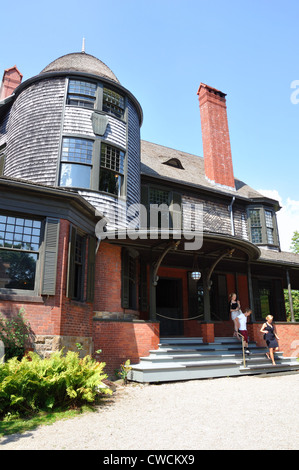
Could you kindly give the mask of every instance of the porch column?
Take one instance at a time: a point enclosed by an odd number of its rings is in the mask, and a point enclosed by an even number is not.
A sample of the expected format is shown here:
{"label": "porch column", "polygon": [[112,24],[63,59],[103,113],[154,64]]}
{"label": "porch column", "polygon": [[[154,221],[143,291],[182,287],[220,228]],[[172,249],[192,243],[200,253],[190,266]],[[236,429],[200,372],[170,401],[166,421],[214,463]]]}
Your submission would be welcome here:
{"label": "porch column", "polygon": [[149,303],[149,316],[151,321],[156,321],[156,282],[154,282],[155,272],[155,267],[153,263],[151,261],[150,266],[150,282]]}
{"label": "porch column", "polygon": [[208,323],[212,322],[211,321],[210,302],[210,285],[209,270],[205,268],[202,272],[203,285],[204,297],[204,321]]}
{"label": "porch column", "polygon": [[290,281],[289,270],[287,270],[286,273],[288,288],[288,294],[290,307],[291,319],[292,322],[295,322],[294,311],[293,306],[293,302],[291,290],[291,283]]}

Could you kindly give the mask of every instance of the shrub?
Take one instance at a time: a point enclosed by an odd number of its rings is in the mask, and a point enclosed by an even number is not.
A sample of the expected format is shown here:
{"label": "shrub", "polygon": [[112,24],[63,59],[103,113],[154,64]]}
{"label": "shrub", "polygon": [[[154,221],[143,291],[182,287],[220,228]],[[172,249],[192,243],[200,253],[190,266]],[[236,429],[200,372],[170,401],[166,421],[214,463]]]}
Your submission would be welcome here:
{"label": "shrub", "polygon": [[61,350],[52,354],[50,358],[42,359],[35,353],[31,352],[19,362],[16,357],[11,359],[0,367],[0,416],[4,417],[8,413],[24,415],[37,411],[79,406],[87,402],[91,403],[95,401],[97,396],[112,393],[110,389],[105,387],[102,381],[108,376],[102,372],[106,363],[98,363],[88,355],[80,359],[78,353],[69,351],[64,357]]}
{"label": "shrub", "polygon": [[20,309],[17,315],[16,315],[10,319],[6,319],[0,312],[0,338],[3,342],[5,347],[5,356],[6,360],[13,357],[17,357],[20,359],[22,358],[25,352],[26,345],[28,345],[33,335],[30,325],[24,318],[24,309]]}

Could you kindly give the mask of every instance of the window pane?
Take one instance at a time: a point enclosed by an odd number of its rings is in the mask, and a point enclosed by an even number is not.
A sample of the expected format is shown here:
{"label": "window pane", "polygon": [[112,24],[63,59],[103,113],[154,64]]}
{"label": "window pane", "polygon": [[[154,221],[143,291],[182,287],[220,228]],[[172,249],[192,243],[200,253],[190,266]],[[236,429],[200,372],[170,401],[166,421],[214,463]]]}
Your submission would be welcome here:
{"label": "window pane", "polygon": [[269,228],[267,228],[267,235],[268,243],[270,244],[274,244],[274,242],[273,229]]}
{"label": "window pane", "polygon": [[115,115],[120,118],[123,117],[124,111],[124,99],[122,96],[115,92],[104,87],[103,92],[103,110],[107,112]]}
{"label": "window pane", "polygon": [[90,188],[90,180],[91,168],[92,167],[78,164],[70,164],[62,163],[61,165],[60,186],[73,187],[86,188]]}
{"label": "window pane", "polygon": [[18,289],[29,290],[34,290],[36,267],[38,256],[37,254],[30,253],[26,253],[19,251],[0,250],[0,288]]}
{"label": "window pane", "polygon": [[252,241],[254,243],[262,243],[262,232],[261,228],[253,228],[251,229]]}
{"label": "window pane", "polygon": [[63,161],[83,163],[86,164],[92,164],[92,159],[93,141],[85,139],[67,138],[63,139],[61,160]]}
{"label": "window pane", "polygon": [[100,173],[100,177],[99,190],[102,191],[117,195],[119,195],[119,193],[121,185],[121,176],[111,171],[103,169],[101,169]]}
{"label": "window pane", "polygon": [[273,228],[273,221],[272,212],[270,211],[265,211],[266,226],[270,228]]}
{"label": "window pane", "polygon": [[78,80],[70,80],[67,100],[67,104],[82,107],[93,109],[95,102],[96,86],[94,83],[86,82]]}
{"label": "window pane", "polygon": [[117,148],[105,144],[101,144],[101,167],[105,167],[104,168],[113,170],[119,173],[124,173],[124,161],[125,153],[121,150]]}
{"label": "window pane", "polygon": [[150,204],[159,204],[157,205],[165,204],[169,205],[169,192],[167,191],[150,188],[149,200]]}
{"label": "window pane", "polygon": [[[31,219],[26,219],[10,217],[5,217],[1,216],[1,220],[6,221],[6,223],[0,223],[0,247],[5,247],[33,251],[38,251],[40,242],[40,233],[41,221],[34,221]],[[35,223],[39,228],[32,228]],[[32,244],[34,243],[35,247],[33,249]]]}
{"label": "window pane", "polygon": [[251,222],[251,227],[257,227],[261,226],[260,215],[260,210],[256,209],[253,209],[249,211],[249,214]]}

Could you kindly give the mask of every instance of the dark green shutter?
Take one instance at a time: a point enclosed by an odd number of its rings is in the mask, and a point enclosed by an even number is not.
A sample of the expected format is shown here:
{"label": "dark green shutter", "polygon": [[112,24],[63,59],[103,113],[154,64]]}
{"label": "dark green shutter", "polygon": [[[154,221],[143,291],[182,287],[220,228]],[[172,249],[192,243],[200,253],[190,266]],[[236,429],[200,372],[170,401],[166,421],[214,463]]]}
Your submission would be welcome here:
{"label": "dark green shutter", "polygon": [[89,235],[88,240],[88,256],[87,277],[87,289],[86,298],[87,302],[93,302],[94,298],[94,294],[95,272],[95,267],[96,245],[96,238]]}
{"label": "dark green shutter", "polygon": [[44,262],[42,278],[41,295],[54,295],[55,293],[56,282],[57,260],[58,249],[59,229],[59,219],[47,218],[46,223],[44,241]]}
{"label": "dark green shutter", "polygon": [[180,230],[182,226],[182,210],[181,205],[182,203],[181,198],[181,194],[174,192],[173,191],[172,203],[180,206],[179,210],[175,207],[171,206],[170,209],[170,216],[171,220],[170,224],[170,228]]}
{"label": "dark green shutter", "polygon": [[72,225],[70,225],[69,241],[68,254],[68,265],[67,280],[66,297],[73,299],[74,295],[75,271],[75,258],[76,238],[77,232],[75,227]]}
{"label": "dark green shutter", "polygon": [[122,250],[122,256],[121,277],[121,302],[122,308],[129,308],[129,292],[130,288],[129,277],[129,253],[124,247]]}

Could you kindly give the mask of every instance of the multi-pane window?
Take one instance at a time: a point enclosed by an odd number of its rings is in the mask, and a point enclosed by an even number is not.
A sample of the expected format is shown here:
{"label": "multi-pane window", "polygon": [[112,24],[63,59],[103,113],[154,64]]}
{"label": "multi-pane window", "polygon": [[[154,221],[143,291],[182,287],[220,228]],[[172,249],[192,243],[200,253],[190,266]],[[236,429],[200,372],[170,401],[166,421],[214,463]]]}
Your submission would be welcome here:
{"label": "multi-pane window", "polygon": [[36,273],[36,269],[38,258],[40,245],[41,231],[41,221],[28,218],[0,215],[0,288],[11,289],[34,290]]}
{"label": "multi-pane window", "polygon": [[253,243],[257,244],[262,243],[262,226],[261,221],[260,210],[258,209],[251,209],[249,210],[249,214],[251,229],[251,238]]}
{"label": "multi-pane window", "polygon": [[266,229],[267,235],[267,239],[269,244],[274,244],[274,231],[273,220],[273,216],[271,211],[265,210]]}
{"label": "multi-pane window", "polygon": [[93,141],[87,139],[73,138],[63,138],[61,159],[60,180],[60,186],[90,188],[90,182],[92,162]]}
{"label": "multi-pane window", "polygon": [[121,188],[124,171],[124,164],[125,152],[115,147],[102,143],[101,148],[101,154],[99,190],[102,191],[117,195],[120,195]]}
{"label": "multi-pane window", "polygon": [[94,83],[77,80],[70,80],[69,83],[67,99],[67,104],[93,109],[95,104],[96,98],[96,90],[97,86]]}
{"label": "multi-pane window", "polygon": [[153,188],[150,188],[149,195],[149,203],[151,204],[155,204],[159,205],[164,204],[168,205],[169,203],[169,191],[162,190]]}
{"label": "multi-pane window", "polygon": [[74,265],[75,269],[74,276],[74,299],[81,300],[83,296],[83,291],[84,271],[84,267],[85,255],[84,257],[85,249],[85,241],[84,237],[80,236],[81,235],[76,234],[75,249],[75,254]]}
{"label": "multi-pane window", "polygon": [[103,92],[103,111],[110,113],[120,118],[122,118],[124,114],[125,105],[124,101],[124,97],[119,94],[118,93],[104,87]]}

